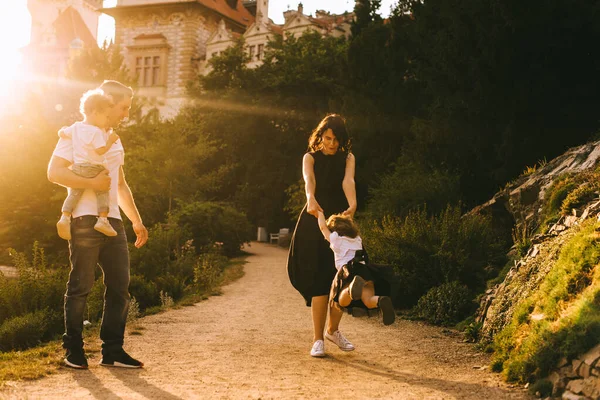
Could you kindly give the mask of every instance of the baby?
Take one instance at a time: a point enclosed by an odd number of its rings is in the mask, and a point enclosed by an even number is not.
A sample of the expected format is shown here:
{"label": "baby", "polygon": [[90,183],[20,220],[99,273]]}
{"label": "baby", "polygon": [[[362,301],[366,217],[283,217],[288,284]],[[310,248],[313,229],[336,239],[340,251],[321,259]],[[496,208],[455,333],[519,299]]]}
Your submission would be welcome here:
{"label": "baby", "polygon": [[[73,173],[86,178],[93,178],[105,169],[105,155],[111,147],[120,138],[116,133],[107,134],[106,132],[110,111],[113,105],[112,99],[99,89],[86,92],[81,99],[80,111],[84,116],[84,120],[76,123],[59,131],[59,137],[73,140],[73,162],[72,169]],[[85,190],[81,188],[69,188],[69,193],[62,207],[62,215],[57,224],[57,230],[60,237],[66,240],[71,240],[71,232],[70,227],[71,215]],[[109,191],[96,191],[98,214],[98,219],[94,229],[108,236],[117,236],[117,233],[111,225],[108,219],[109,205]]]}
{"label": "baby", "polygon": [[362,240],[359,235],[358,228],[351,218],[342,214],[331,215],[326,221],[323,213],[319,212],[318,221],[319,227],[325,239],[329,241],[335,257],[335,265],[338,271],[334,279],[330,296],[330,301],[339,308],[346,307],[353,301],[361,301],[368,309],[379,308],[381,311],[384,325],[391,325],[395,320],[395,312],[390,296],[376,296],[374,281],[386,278],[382,268],[390,268],[386,266],[378,266],[369,264],[362,245]]}

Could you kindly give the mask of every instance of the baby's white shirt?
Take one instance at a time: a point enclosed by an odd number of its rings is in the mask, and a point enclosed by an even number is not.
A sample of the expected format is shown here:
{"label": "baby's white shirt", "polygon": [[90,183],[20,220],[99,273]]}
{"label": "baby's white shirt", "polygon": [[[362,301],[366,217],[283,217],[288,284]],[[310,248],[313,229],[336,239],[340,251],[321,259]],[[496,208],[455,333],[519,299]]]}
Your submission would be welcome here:
{"label": "baby's white shirt", "polygon": [[330,247],[333,251],[335,256],[335,265],[338,270],[345,265],[355,257],[356,251],[363,249],[362,244],[362,239],[358,236],[354,238],[350,238],[345,236],[339,236],[337,232],[332,232],[329,239],[330,243]]}
{"label": "baby's white shirt", "polygon": [[78,164],[84,163],[99,164],[105,164],[106,156],[97,154],[95,150],[106,145],[108,135],[103,130],[96,126],[81,122],[77,122],[72,125],[61,130],[61,135],[72,140],[73,150],[73,163]]}

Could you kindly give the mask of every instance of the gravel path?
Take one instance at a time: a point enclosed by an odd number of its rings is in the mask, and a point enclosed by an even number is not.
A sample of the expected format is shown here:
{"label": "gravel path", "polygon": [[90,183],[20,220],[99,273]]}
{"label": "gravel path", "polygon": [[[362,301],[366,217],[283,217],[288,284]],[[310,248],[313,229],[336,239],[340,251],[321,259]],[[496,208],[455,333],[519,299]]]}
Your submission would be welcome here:
{"label": "gravel path", "polygon": [[387,328],[374,318],[343,317],[341,329],[358,349],[345,354],[330,342],[326,343],[327,358],[315,359],[308,354],[312,344],[312,329],[310,311],[288,281],[286,270],[287,251],[272,245],[252,243],[244,277],[223,289],[223,295],[214,297],[192,306],[147,317],[139,322],[144,328],[142,336],[133,335],[126,338],[126,349],[135,357],[145,361],[146,367],[138,371],[99,367],[97,358],[90,360],[90,370],[82,371],[63,368],[56,374],[36,381],[9,383],[0,392],[0,398],[35,399],[158,399],[165,400],[188,399],[265,399],[275,398],[344,399],[394,398],[399,399],[530,399],[522,389],[508,387],[500,378],[483,367],[489,364],[489,359],[469,344],[461,343],[459,337],[439,328],[399,319]]}

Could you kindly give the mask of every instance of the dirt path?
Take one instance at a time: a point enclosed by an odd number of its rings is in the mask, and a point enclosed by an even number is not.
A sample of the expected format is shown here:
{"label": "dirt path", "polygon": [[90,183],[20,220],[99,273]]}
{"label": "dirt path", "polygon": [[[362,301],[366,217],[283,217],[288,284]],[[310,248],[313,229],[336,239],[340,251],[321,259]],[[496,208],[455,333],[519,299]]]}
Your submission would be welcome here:
{"label": "dirt path", "polygon": [[344,317],[341,329],[357,348],[354,352],[344,353],[330,342],[326,343],[327,358],[315,359],[308,354],[312,343],[310,310],[289,283],[285,269],[286,251],[272,245],[252,244],[244,277],[223,289],[224,294],[193,306],[148,317],[142,320],[143,335],[126,337],[126,350],[147,364],[143,370],[129,370],[105,368],[97,365],[98,359],[90,360],[90,370],[79,371],[63,368],[56,374],[38,381],[9,384],[0,394],[0,398],[41,399],[91,398],[100,399],[265,399],[272,398],[345,399],[388,398],[405,399],[529,399],[521,389],[512,389],[501,383],[498,376],[478,367],[488,365],[489,359],[477,352],[472,345],[461,343],[459,338],[443,335],[442,329],[402,320],[386,328],[376,319]]}

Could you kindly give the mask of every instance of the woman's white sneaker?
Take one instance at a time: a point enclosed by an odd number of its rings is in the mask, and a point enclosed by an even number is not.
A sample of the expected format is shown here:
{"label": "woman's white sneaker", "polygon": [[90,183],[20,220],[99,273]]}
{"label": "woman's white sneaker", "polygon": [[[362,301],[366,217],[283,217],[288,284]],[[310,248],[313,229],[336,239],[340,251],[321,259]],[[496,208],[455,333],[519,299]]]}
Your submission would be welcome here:
{"label": "woman's white sneaker", "polygon": [[325,356],[324,345],[324,341],[322,340],[316,340],[313,345],[310,354],[313,357],[323,357]]}
{"label": "woman's white sneaker", "polygon": [[334,333],[330,334],[326,331],[325,332],[325,338],[326,338],[336,344],[341,350],[346,351],[351,351],[355,350],[355,348],[353,344],[347,340],[339,330],[336,330]]}

